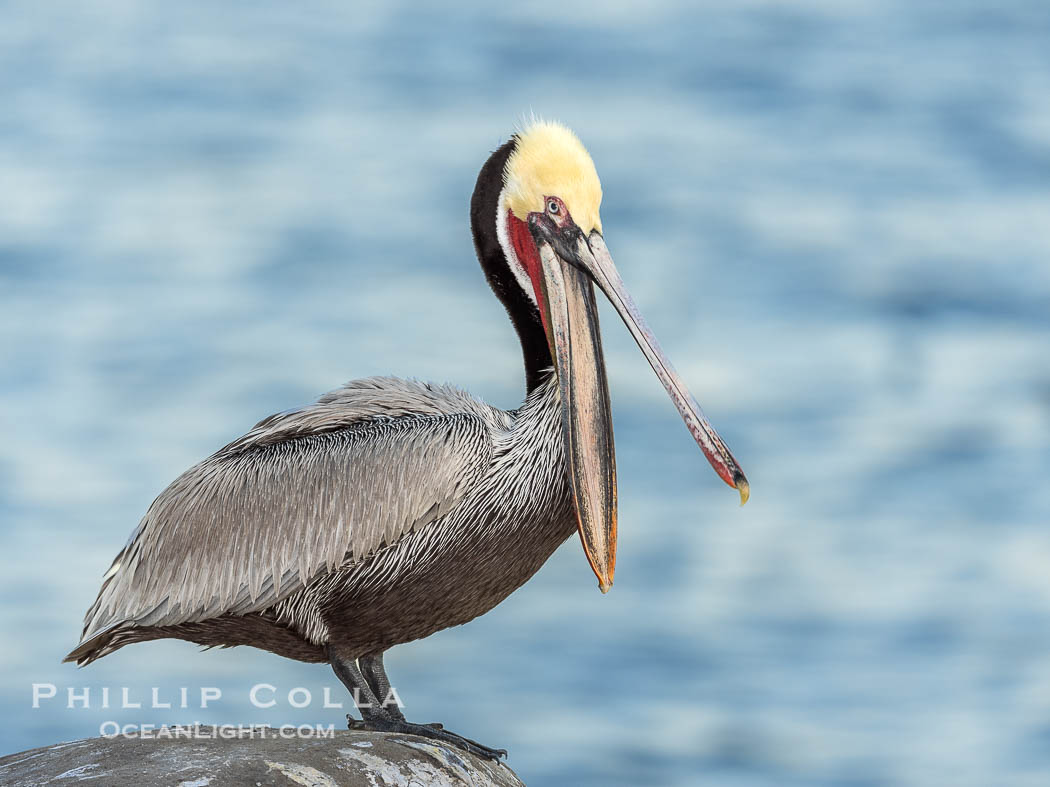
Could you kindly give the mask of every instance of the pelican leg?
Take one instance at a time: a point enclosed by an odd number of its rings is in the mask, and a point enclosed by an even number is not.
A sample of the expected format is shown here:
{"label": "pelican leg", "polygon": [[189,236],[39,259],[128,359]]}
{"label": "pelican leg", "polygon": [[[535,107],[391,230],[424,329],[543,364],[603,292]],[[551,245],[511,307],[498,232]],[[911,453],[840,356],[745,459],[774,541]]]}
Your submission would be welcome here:
{"label": "pelican leg", "polygon": [[373,693],[379,701],[381,707],[392,717],[403,721],[405,718],[397,703],[391,699],[391,686],[383,661],[383,652],[358,658],[358,662],[361,672]]}
{"label": "pelican leg", "polygon": [[[390,710],[382,705],[382,701],[356,661],[339,656],[330,649],[329,659],[335,673],[350,692],[362,716],[362,721],[347,716],[348,728],[352,730],[371,730],[415,735],[441,741],[483,758],[497,760],[508,753],[503,749],[493,749],[477,742],[446,730],[440,725],[417,724],[406,721],[395,704],[397,716],[393,715]],[[389,691],[389,681],[386,677],[380,654],[377,671],[376,657],[366,657],[361,660],[369,673],[377,680],[377,688],[381,688],[378,676],[382,677]]]}
{"label": "pelican leg", "polygon": [[[386,712],[362,673],[356,660],[342,658],[330,653],[329,656],[334,672],[350,693],[363,719],[363,723],[367,724],[376,717],[389,716]],[[355,724],[362,724],[348,715],[347,717],[351,729],[356,729]]]}

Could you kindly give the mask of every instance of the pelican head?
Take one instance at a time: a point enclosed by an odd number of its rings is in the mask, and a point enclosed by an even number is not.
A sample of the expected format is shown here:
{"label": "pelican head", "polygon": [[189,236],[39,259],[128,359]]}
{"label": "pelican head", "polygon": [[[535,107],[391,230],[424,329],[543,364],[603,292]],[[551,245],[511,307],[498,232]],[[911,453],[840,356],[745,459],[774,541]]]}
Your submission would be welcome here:
{"label": "pelican head", "polygon": [[612,585],[615,567],[616,526],[616,483],[611,414],[593,284],[597,284],[619,314],[659,378],[713,469],[724,482],[738,490],[742,504],[748,500],[749,486],[742,470],[662,351],[656,339],[623,284],[604,241],[600,213],[602,190],[595,166],[585,147],[571,130],[554,122],[534,122],[494,153],[481,172],[472,203],[472,221],[477,249],[491,284],[507,308],[521,337],[531,388],[538,369],[554,366],[561,395],[563,432],[582,545],[603,593]]}

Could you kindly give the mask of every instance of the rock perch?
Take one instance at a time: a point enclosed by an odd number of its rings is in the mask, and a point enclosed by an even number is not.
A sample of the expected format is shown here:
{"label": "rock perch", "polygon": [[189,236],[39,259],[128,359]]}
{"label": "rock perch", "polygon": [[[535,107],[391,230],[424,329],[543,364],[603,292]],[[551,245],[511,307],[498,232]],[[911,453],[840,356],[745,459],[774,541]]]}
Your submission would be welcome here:
{"label": "rock perch", "polygon": [[0,784],[24,787],[91,782],[109,787],[142,787],[146,785],[170,785],[174,787],[256,787],[263,785],[326,787],[525,787],[511,769],[504,764],[474,756],[431,739],[409,735],[363,731],[337,731],[332,738],[281,738],[271,729],[267,737],[200,738],[99,738],[52,745],[0,758]]}

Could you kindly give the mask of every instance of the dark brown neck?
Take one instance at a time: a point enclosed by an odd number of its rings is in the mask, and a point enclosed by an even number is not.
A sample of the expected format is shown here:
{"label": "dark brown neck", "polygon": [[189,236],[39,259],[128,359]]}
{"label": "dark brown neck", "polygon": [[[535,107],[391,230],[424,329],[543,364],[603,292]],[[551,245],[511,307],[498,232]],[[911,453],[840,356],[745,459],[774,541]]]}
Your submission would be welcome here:
{"label": "dark brown neck", "polygon": [[523,291],[511,269],[497,235],[497,214],[500,194],[503,187],[503,173],[506,163],[516,144],[517,139],[513,138],[492,154],[480,172],[471,201],[471,224],[476,251],[489,284],[506,309],[520,340],[525,367],[527,389],[531,393],[540,385],[553,363],[545,334],[537,307]]}

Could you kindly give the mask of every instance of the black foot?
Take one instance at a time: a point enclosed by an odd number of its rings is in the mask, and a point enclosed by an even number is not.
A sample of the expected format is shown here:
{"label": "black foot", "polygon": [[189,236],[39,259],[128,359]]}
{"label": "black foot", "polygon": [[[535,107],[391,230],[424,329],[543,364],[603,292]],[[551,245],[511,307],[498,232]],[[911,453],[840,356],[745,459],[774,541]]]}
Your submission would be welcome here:
{"label": "black foot", "polygon": [[349,730],[368,730],[400,733],[420,736],[444,742],[486,759],[498,760],[507,756],[506,749],[494,749],[446,730],[439,723],[427,724],[416,724],[400,719],[390,719],[374,718],[367,720],[359,720],[347,716]]}

